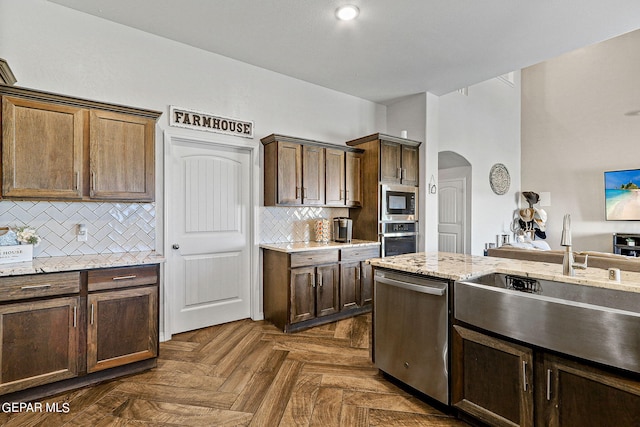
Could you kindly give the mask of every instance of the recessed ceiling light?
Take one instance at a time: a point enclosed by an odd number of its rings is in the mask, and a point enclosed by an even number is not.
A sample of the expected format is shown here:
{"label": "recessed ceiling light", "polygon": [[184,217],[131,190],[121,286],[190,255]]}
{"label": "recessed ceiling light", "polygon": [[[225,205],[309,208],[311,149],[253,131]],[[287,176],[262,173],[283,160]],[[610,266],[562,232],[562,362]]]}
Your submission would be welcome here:
{"label": "recessed ceiling light", "polygon": [[340,7],[336,9],[336,17],[341,20],[345,20],[346,21],[355,19],[359,14],[359,10],[357,6],[351,5],[346,5]]}

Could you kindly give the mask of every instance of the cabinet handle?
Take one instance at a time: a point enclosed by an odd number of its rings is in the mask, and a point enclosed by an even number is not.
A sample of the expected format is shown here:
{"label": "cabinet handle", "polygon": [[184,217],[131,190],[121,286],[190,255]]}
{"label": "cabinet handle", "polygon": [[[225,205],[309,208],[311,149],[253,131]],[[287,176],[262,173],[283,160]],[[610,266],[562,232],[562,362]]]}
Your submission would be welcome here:
{"label": "cabinet handle", "polygon": [[523,376],[523,389],[526,393],[528,387],[526,371],[527,366],[527,362],[523,360],[522,365],[523,363],[523,370],[522,368]]}
{"label": "cabinet handle", "polygon": [[402,173],[402,177],[400,178],[405,179],[406,179],[406,168],[403,168],[401,169]]}
{"label": "cabinet handle", "polygon": [[117,276],[112,278],[113,281],[123,280],[127,280],[136,278],[138,276],[136,275],[129,275],[127,276]]}
{"label": "cabinet handle", "polygon": [[77,326],[77,306],[74,306],[73,311],[73,327],[76,328]]}
{"label": "cabinet handle", "polygon": [[358,267],[354,267],[355,271],[356,280],[360,280],[361,279],[360,268]]}
{"label": "cabinet handle", "polygon": [[91,306],[90,319],[90,324],[93,325],[94,323],[94,305],[92,302]]}
{"label": "cabinet handle", "polygon": [[362,278],[366,279],[367,278],[366,273],[366,269],[361,269],[362,277]]}
{"label": "cabinet handle", "polygon": [[318,286],[322,288],[323,284],[323,282],[322,273],[318,273]]}
{"label": "cabinet handle", "polygon": [[79,180],[79,176],[80,176],[78,172],[75,172],[75,186],[74,190],[78,191],[80,184]]}
{"label": "cabinet handle", "polygon": [[308,273],[308,280],[311,287],[315,288],[316,286],[314,275],[310,273]]}
{"label": "cabinet handle", "polygon": [[300,190],[300,189],[301,188],[296,186],[295,194],[295,198],[297,199],[300,198],[299,194]]}
{"label": "cabinet handle", "polygon": [[547,377],[546,382],[547,380],[546,387],[546,397],[547,401],[550,401],[551,399],[551,377],[552,371],[551,369],[547,369]]}
{"label": "cabinet handle", "polygon": [[53,285],[49,284],[44,284],[40,285],[33,285],[23,286],[22,285],[21,290],[29,290],[42,289],[49,288]]}
{"label": "cabinet handle", "polygon": [[91,174],[91,180],[90,189],[92,193],[95,189],[95,173],[92,169]]}
{"label": "cabinet handle", "polygon": [[402,176],[402,168],[398,168],[397,167],[396,178],[400,178],[401,180]]}

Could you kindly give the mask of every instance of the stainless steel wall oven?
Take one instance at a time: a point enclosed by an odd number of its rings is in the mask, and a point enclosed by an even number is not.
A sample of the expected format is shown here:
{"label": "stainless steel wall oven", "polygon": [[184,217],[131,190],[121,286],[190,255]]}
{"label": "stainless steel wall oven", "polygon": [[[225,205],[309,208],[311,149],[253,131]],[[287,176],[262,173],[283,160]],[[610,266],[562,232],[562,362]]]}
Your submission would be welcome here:
{"label": "stainless steel wall oven", "polygon": [[415,253],[417,250],[418,226],[418,222],[386,222],[381,224],[381,235],[382,255],[383,257],[403,254],[408,253]]}

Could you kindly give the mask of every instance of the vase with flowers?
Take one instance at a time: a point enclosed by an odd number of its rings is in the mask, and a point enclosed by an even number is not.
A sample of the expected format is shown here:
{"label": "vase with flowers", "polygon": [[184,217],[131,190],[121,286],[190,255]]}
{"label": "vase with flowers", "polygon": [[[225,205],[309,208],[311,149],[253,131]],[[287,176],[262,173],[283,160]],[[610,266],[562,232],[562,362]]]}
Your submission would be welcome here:
{"label": "vase with flowers", "polygon": [[30,244],[36,247],[41,243],[41,237],[37,233],[36,229],[32,227],[28,226],[21,226],[16,229],[16,233],[17,239],[20,244]]}

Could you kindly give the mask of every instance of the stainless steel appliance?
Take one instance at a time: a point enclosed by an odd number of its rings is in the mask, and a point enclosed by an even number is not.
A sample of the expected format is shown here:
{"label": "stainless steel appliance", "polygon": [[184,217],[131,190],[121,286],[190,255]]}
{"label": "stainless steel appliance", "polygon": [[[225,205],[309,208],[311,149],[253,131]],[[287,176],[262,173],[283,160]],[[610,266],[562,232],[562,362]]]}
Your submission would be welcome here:
{"label": "stainless steel appliance", "polygon": [[418,226],[418,222],[387,222],[381,224],[381,242],[382,256],[384,257],[416,252],[417,248]]}
{"label": "stainless steel appliance", "polygon": [[376,269],[374,277],[374,307],[373,311],[374,349],[374,363],[379,369],[431,397],[445,404],[449,405],[448,348],[449,333],[448,318],[448,283],[444,281],[436,281],[419,276],[386,270]]}
{"label": "stainless steel appliance", "polygon": [[337,217],[333,219],[333,240],[337,242],[351,242],[352,238],[352,220],[348,218],[344,217]]}
{"label": "stainless steel appliance", "polygon": [[393,185],[381,185],[381,196],[380,217],[381,221],[418,221],[417,200],[417,194],[418,188],[413,186]]}
{"label": "stainless steel appliance", "polygon": [[547,349],[630,371],[640,373],[640,293],[554,281],[495,273],[455,283],[455,318],[476,327]]}

